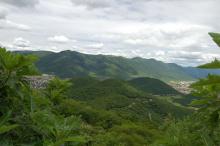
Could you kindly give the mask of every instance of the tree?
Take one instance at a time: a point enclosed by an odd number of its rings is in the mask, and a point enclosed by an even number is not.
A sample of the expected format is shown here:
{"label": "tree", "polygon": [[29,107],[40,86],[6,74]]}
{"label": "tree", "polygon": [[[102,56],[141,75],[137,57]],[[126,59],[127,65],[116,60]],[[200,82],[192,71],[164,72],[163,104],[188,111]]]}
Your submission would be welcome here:
{"label": "tree", "polygon": [[80,136],[79,131],[80,131],[81,123],[82,123],[80,119],[74,116],[64,117],[60,115],[56,115],[48,111],[38,111],[36,112],[31,114],[31,117],[33,121],[34,125],[33,125],[36,132],[43,136],[43,145],[48,146],[59,146],[63,145],[67,142],[72,142],[76,144],[86,143],[86,138],[82,136]]}
{"label": "tree", "polygon": [[[68,81],[63,81],[56,78],[50,82],[47,88],[43,93],[38,90],[31,89],[28,82],[27,83],[26,77],[30,75],[37,75],[39,74],[37,70],[34,65],[35,60],[36,62],[36,57],[28,55],[26,56],[7,51],[3,48],[0,48],[0,145],[8,146],[15,145],[28,145],[33,146],[33,145],[56,146],[63,146],[80,145],[86,142],[86,138],[83,136],[81,136],[80,129],[81,125],[83,124],[79,118],[73,115],[66,117],[60,114],[57,110],[56,106],[59,102],[67,97],[67,92],[69,85]],[[46,108],[42,108],[42,104],[47,106]],[[36,108],[32,108],[33,105],[37,105]],[[40,101],[36,99],[46,99]]]}
{"label": "tree", "polygon": [[28,88],[27,82],[26,81],[24,77],[28,75],[31,75],[38,74],[37,70],[34,66],[34,62],[36,61],[36,57],[32,56],[25,56],[17,54],[12,53],[8,51],[7,52],[5,48],[0,48],[0,103],[1,101],[0,110],[0,115],[7,112],[7,110],[8,110],[14,106],[13,101],[14,103],[15,99],[10,99],[13,97],[22,98],[23,96],[23,91]]}

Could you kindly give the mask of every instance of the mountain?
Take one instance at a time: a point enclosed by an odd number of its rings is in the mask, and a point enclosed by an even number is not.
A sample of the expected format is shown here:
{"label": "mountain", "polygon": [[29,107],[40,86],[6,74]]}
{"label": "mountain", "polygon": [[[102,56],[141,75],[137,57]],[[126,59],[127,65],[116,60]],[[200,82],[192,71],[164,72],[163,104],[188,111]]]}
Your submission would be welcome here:
{"label": "mountain", "polygon": [[113,78],[130,79],[138,77],[148,77],[157,78],[165,81],[172,80],[193,80],[193,78],[184,72],[184,70],[182,67],[175,64],[169,64],[159,61],[152,59],[135,58],[131,59],[120,57],[105,55],[93,55],[83,54],[78,52],[72,51],[65,51],[57,53],[47,52],[43,55],[43,52],[21,52],[23,53],[34,54],[39,56],[39,60],[36,65],[42,73],[53,74],[57,75],[63,78],[79,77],[83,77],[88,76],[100,78],[100,79]]}
{"label": "mountain", "polygon": [[185,70],[185,72],[192,77],[197,79],[204,78],[208,76],[208,74],[213,74],[220,75],[220,69],[204,69],[191,67],[187,67],[183,69]]}
{"label": "mountain", "polygon": [[83,54],[78,52],[72,51],[64,51],[57,53],[46,51],[22,51],[18,53],[25,54],[33,54],[39,57],[39,61],[35,64],[42,73],[53,74],[63,78],[82,77],[88,77],[86,76],[95,77],[101,79],[113,78],[126,79],[131,79],[141,77],[147,77],[159,79],[165,81],[170,81],[172,80],[177,81],[184,80],[186,81],[193,80],[207,76],[210,73],[216,73],[220,74],[220,70],[206,70],[194,68],[185,68],[173,63],[164,63],[160,61],[153,59],[146,59],[138,57],[130,59],[122,57],[106,55],[95,55]]}
{"label": "mountain", "polygon": [[15,53],[24,54],[22,55],[27,55],[31,54],[35,55],[39,57],[43,57],[49,55],[49,54],[53,54],[53,52],[49,51],[14,51]]}

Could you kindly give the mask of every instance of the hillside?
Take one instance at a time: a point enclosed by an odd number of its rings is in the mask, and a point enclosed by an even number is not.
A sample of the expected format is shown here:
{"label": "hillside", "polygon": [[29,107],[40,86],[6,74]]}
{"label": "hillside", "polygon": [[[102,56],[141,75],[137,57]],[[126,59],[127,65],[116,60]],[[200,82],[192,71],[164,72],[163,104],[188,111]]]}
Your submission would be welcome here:
{"label": "hillside", "polygon": [[105,55],[95,55],[83,54],[78,52],[72,51],[65,51],[57,53],[45,51],[20,51],[16,53],[27,54],[33,54],[39,57],[39,61],[35,64],[42,73],[43,73],[56,75],[63,78],[82,77],[88,77],[86,76],[95,77],[101,79],[113,78],[126,79],[131,79],[141,77],[147,77],[159,79],[165,81],[183,81],[181,80],[189,81],[205,77],[209,74],[220,74],[220,70],[207,70],[190,67],[182,67],[172,63],[164,63],[160,61],[153,59],[146,59],[138,57],[130,59],[122,57]]}
{"label": "hillside", "polygon": [[111,78],[130,79],[138,77],[150,77],[160,79],[165,81],[174,80],[193,80],[193,78],[186,73],[182,67],[175,64],[169,64],[159,61],[152,59],[135,58],[131,59],[126,58],[122,57],[103,55],[90,55],[72,51],[64,51],[59,53],[45,52],[40,51],[34,52],[20,52],[23,54],[34,54],[39,56],[39,60],[36,64],[40,71],[44,73],[57,75],[63,78],[79,77],[83,77],[87,76],[96,77],[102,79]]}
{"label": "hillside", "polygon": [[163,82],[157,79],[150,78],[144,77],[146,78],[138,78],[130,80],[129,82],[131,85],[144,92],[150,93],[156,95],[179,95],[180,93],[178,92],[170,86]]}
{"label": "hillside", "polygon": [[[113,111],[125,117],[130,118],[135,117],[138,119],[142,120],[147,118],[148,120],[150,114],[154,120],[159,121],[161,120],[161,117],[164,117],[170,114],[174,115],[176,117],[181,117],[187,114],[190,110],[186,108],[176,106],[173,104],[155,96],[151,93],[167,95],[172,94],[178,94],[178,92],[173,89],[169,86],[162,82],[158,80],[150,79],[147,78],[143,79],[142,86],[138,85],[136,81],[142,80],[142,78],[130,81],[126,81],[114,79],[108,79],[103,81],[99,81],[91,78],[75,78],[71,80],[72,86],[70,92],[70,96],[74,99],[85,102],[94,107],[94,108],[98,108],[110,111]],[[154,84],[155,88],[149,88],[149,86],[152,82],[156,82]],[[157,93],[156,87],[163,90]],[[165,89],[170,89],[166,92],[164,92]],[[146,86],[145,91],[143,86]]]}

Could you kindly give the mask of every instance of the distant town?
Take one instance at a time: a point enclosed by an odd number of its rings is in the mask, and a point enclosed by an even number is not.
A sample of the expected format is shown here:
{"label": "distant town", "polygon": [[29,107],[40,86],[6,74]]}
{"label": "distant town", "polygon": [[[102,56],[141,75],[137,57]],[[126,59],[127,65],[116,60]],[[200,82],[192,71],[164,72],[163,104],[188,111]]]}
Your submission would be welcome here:
{"label": "distant town", "polygon": [[190,94],[192,90],[190,87],[195,81],[182,81],[178,82],[176,81],[172,81],[168,83],[168,84],[181,93],[186,94]]}

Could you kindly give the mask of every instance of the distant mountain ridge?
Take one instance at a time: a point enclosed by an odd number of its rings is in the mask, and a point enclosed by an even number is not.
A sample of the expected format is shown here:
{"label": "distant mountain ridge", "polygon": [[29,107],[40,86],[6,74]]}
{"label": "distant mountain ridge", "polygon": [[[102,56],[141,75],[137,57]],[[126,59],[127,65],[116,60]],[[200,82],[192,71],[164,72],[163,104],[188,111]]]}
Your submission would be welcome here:
{"label": "distant mountain ridge", "polygon": [[182,80],[189,81],[204,77],[208,75],[209,73],[220,74],[220,70],[205,70],[194,68],[186,68],[173,63],[166,63],[152,59],[146,59],[138,57],[131,59],[117,56],[105,55],[93,55],[85,54],[73,51],[64,51],[57,53],[45,51],[20,51],[16,53],[29,54],[33,54],[39,56],[39,60],[36,64],[40,71],[43,73],[56,75],[63,78],[82,77],[89,76],[98,78],[103,79],[112,78],[127,79],[131,79],[141,77],[147,77],[159,79],[165,81],[178,81]]}
{"label": "distant mountain ridge", "polygon": [[220,69],[205,69],[190,67],[185,67],[184,69],[186,73],[193,77],[193,78],[200,79],[198,78],[203,78],[207,77],[208,74],[215,74],[220,75]]}

